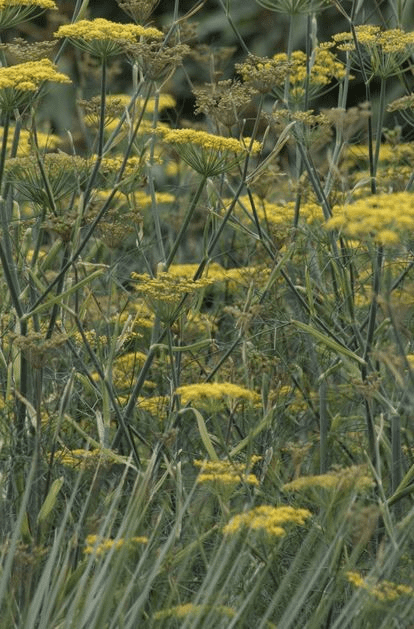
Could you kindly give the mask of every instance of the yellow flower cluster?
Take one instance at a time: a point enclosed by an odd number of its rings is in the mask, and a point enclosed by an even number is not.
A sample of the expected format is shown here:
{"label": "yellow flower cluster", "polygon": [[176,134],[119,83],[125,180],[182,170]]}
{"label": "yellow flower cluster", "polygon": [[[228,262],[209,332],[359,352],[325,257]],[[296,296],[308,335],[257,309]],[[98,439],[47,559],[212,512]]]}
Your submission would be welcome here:
{"label": "yellow flower cluster", "polygon": [[0,0],[0,11],[1,11],[10,7],[27,7],[25,6],[33,7],[37,7],[43,9],[48,9],[57,10],[57,6],[53,0]]}
{"label": "yellow flower cluster", "polygon": [[129,550],[133,550],[138,545],[148,544],[148,538],[144,536],[135,536],[127,539],[123,538],[116,540],[109,538],[105,538],[101,536],[93,534],[94,535],[88,535],[86,539],[86,545],[83,552],[87,555],[87,554],[99,556],[112,549],[118,550],[125,546]]}
{"label": "yellow flower cluster", "polygon": [[268,505],[262,505],[244,513],[239,514],[233,517],[223,529],[224,534],[234,534],[246,528],[255,531],[261,531],[271,536],[283,537],[286,532],[284,525],[294,524],[302,526],[311,515],[310,510],[288,506],[275,507]]}
{"label": "yellow flower cluster", "polygon": [[[105,176],[110,176],[118,173],[123,163],[123,158],[120,154],[119,156],[109,157],[105,157],[102,159],[100,172]],[[129,177],[138,173],[142,167],[142,163],[140,158],[136,156],[133,156],[128,158],[124,171],[124,177]],[[90,162],[92,163],[95,158],[93,155]]]}
{"label": "yellow flower cluster", "polygon": [[[355,30],[357,37],[358,43],[363,46],[369,48],[377,47],[384,53],[393,53],[404,52],[409,48],[414,45],[414,33],[406,33],[399,28],[382,31],[379,26],[371,25],[356,26]],[[333,35],[333,40],[339,44],[337,49],[344,50],[355,50],[355,44],[352,33],[348,32],[342,32]]]}
{"label": "yellow flower cluster", "polygon": [[203,405],[210,405],[219,402],[224,402],[229,399],[235,400],[239,400],[243,399],[255,405],[260,405],[261,401],[261,396],[256,392],[235,384],[224,382],[226,383],[204,383],[185,385],[178,387],[176,391],[181,397],[182,404],[186,405],[192,402]]}
{"label": "yellow flower cluster", "polygon": [[[120,94],[116,95],[107,95],[105,105],[106,109],[105,114],[105,126],[107,131],[113,131],[119,123],[119,118],[129,106],[131,102],[131,96],[127,94]],[[85,117],[85,124],[91,127],[98,126],[100,115],[100,107],[86,100],[85,105],[87,109]],[[158,101],[158,113],[166,109],[175,107],[176,103],[175,99],[170,94],[160,94]],[[147,101],[145,109],[145,114],[154,114],[156,102],[154,96]],[[145,104],[145,99],[141,97],[135,100],[134,106],[136,112],[140,112],[143,108]],[[88,109],[93,109],[93,111],[88,111]]]}
{"label": "yellow flower cluster", "polygon": [[139,282],[136,287],[139,291],[152,300],[175,303],[181,299],[185,294],[192,294],[196,291],[204,288],[212,284],[214,280],[206,278],[200,279],[196,281],[187,278],[174,275],[167,272],[162,272],[152,279],[149,275],[134,273],[131,274],[131,279]]}
{"label": "yellow flower cluster", "polygon": [[[214,282],[215,286],[221,282],[227,282],[226,290],[235,291],[239,285],[247,286],[251,281],[258,285],[262,285],[266,283],[270,275],[270,269],[259,267],[245,267],[226,269],[217,263],[210,263],[203,272],[203,276]],[[172,265],[169,269],[169,274],[190,278],[194,276],[199,266],[198,264],[181,264],[177,265]]]}
{"label": "yellow flower cluster", "polygon": [[[410,164],[410,165],[414,166],[414,147],[413,143],[400,143],[394,146],[394,145],[387,143],[382,143],[380,147],[379,158],[379,162],[386,162]],[[369,153],[368,146],[363,144],[357,144],[346,147],[345,158],[347,165],[352,165],[356,164],[360,161],[368,162],[369,158]]]}
{"label": "yellow flower cluster", "polygon": [[79,39],[86,42],[96,40],[106,40],[119,42],[128,41],[136,42],[141,36],[156,39],[162,39],[163,33],[155,28],[146,28],[140,25],[117,23],[101,18],[97,18],[93,20],[81,20],[72,24],[62,25],[55,34],[55,37],[62,38],[66,37],[75,40]]}
{"label": "yellow flower cluster", "polygon": [[54,35],[59,38],[68,37],[73,45],[82,50],[94,56],[104,60],[122,53],[127,45],[131,45],[135,43],[143,37],[154,40],[158,40],[163,38],[162,32],[155,28],[146,28],[142,26],[134,24],[125,24],[113,22],[102,18],[97,18],[93,20],[81,20],[72,24],[60,26],[58,30]]}
{"label": "yellow flower cluster", "polygon": [[[293,220],[295,213],[295,202],[289,202],[282,204],[276,204],[260,198],[256,195],[252,196],[258,218],[263,227],[269,226],[278,227],[284,225],[289,227],[292,226]],[[317,203],[311,202],[307,202],[300,205],[300,215],[301,219],[310,224],[323,218],[322,209]],[[250,197],[241,195],[235,209],[247,209],[252,217]],[[240,218],[245,224],[247,221],[247,216],[245,211]],[[252,224],[252,219],[249,220],[250,224]],[[229,199],[226,204],[231,202]]]}
{"label": "yellow flower cluster", "polygon": [[358,588],[366,590],[369,594],[378,600],[384,602],[389,602],[397,600],[402,596],[414,596],[414,590],[411,586],[404,584],[398,584],[385,580],[380,581],[376,583],[372,582],[368,579],[364,579],[361,574],[355,571],[348,571],[346,574],[348,581],[353,585]]}
{"label": "yellow flower cluster", "polygon": [[93,449],[89,450],[81,449],[76,449],[72,450],[59,450],[55,452],[55,460],[59,462],[62,465],[72,468],[92,470],[96,470],[97,465],[108,464],[112,463],[113,461],[109,454],[99,449]]}
{"label": "yellow flower cluster", "polygon": [[57,10],[56,4],[51,0],[0,0],[0,29],[4,29],[13,27],[20,23],[27,21],[39,15],[48,9]]}
{"label": "yellow flower cluster", "polygon": [[[37,139],[38,147],[44,152],[48,150],[52,151],[58,147],[62,142],[62,138],[54,134],[45,133],[38,131],[37,134]],[[20,129],[19,144],[17,152],[17,156],[20,157],[26,156],[30,154],[33,148],[32,135],[27,129]],[[9,133],[7,139],[7,151],[9,152],[12,148],[14,132],[15,132],[15,128],[12,124],[9,129]],[[3,127],[0,126],[0,136],[3,137]]]}
{"label": "yellow flower cluster", "polygon": [[[185,145],[194,144],[208,150],[221,151],[225,151],[237,154],[245,153],[249,147],[249,143],[241,141],[237,139],[214,135],[204,131],[191,129],[176,129],[167,131],[163,134],[163,138],[166,143],[178,145]],[[251,151],[253,153],[258,153],[261,149],[260,142],[254,141]]]}
{"label": "yellow flower cluster", "polygon": [[246,469],[254,465],[262,457],[258,456],[252,456],[249,466],[244,463],[234,462],[227,460],[214,461],[198,460],[194,460],[192,464],[201,469],[196,482],[199,484],[210,483],[228,486],[236,485],[242,482],[252,485],[258,486],[259,482],[255,474],[250,473],[246,474]]}
{"label": "yellow flower cluster", "polygon": [[[152,196],[142,191],[134,191],[130,196],[136,206],[140,209],[144,209],[150,207],[152,204]],[[166,204],[171,204],[176,201],[176,197],[170,193],[164,192],[155,192],[155,201],[157,205]]]}
{"label": "yellow flower cluster", "polygon": [[244,84],[250,88],[261,93],[265,93],[271,91],[275,85],[283,85],[289,71],[290,66],[288,62],[287,58],[263,58],[249,55],[243,64],[236,64],[235,68],[238,73],[242,76]]}
{"label": "yellow flower cluster", "polygon": [[321,475],[313,475],[300,477],[283,485],[283,491],[299,492],[306,489],[315,487],[330,490],[344,490],[353,489],[359,491],[363,491],[369,489],[373,484],[373,480],[371,476],[367,474],[367,469],[363,466],[353,466],[339,470],[335,470]]}
{"label": "yellow flower cluster", "polygon": [[246,156],[260,152],[262,146],[258,141],[253,142],[248,138],[237,139],[215,135],[202,130],[186,129],[164,129],[158,126],[158,131],[167,144],[172,144],[179,155],[188,165],[205,178],[217,176],[234,168]]}
{"label": "yellow flower cluster", "polygon": [[154,396],[150,397],[139,397],[137,401],[137,405],[140,410],[144,410],[151,414],[151,415],[159,417],[161,413],[161,415],[165,415],[165,411],[170,399],[168,396]]}
{"label": "yellow flower cluster", "polygon": [[[117,388],[127,388],[131,386],[132,380],[136,371],[146,360],[146,355],[141,352],[129,352],[114,360],[112,367],[112,381]],[[92,379],[98,382],[100,378],[98,372],[92,372]]]}
{"label": "yellow flower cluster", "polygon": [[362,239],[371,238],[384,245],[396,245],[400,243],[402,235],[412,231],[414,224],[414,195],[408,192],[396,192],[398,193],[373,195],[366,198],[362,198],[351,204],[333,207],[333,217],[327,221],[325,225],[328,230],[339,230],[349,237]]}
{"label": "yellow flower cluster", "polygon": [[12,89],[24,92],[32,92],[37,90],[43,82],[50,81],[60,83],[71,83],[71,80],[65,74],[58,72],[56,66],[48,59],[42,59],[38,61],[27,62],[8,67],[0,67],[0,90],[8,89]]}
{"label": "yellow flower cluster", "polygon": [[[371,25],[362,25],[355,28],[356,37],[364,55],[363,61],[367,71],[384,78],[403,72],[402,64],[409,58],[412,53],[414,45],[414,33],[406,33],[399,28],[382,31],[379,26]],[[355,52],[355,43],[352,33],[348,32],[344,32],[333,35],[333,39],[339,50]],[[358,57],[355,62],[358,64]]]}
{"label": "yellow flower cluster", "polygon": [[153,617],[156,620],[162,620],[166,618],[171,618],[182,619],[191,616],[195,616],[199,617],[208,613],[213,612],[219,616],[224,616],[228,618],[233,618],[236,614],[235,610],[229,607],[221,605],[198,605],[191,603],[187,603],[156,612]]}
{"label": "yellow flower cluster", "polygon": [[[318,92],[323,86],[328,86],[335,78],[338,82],[345,78],[346,74],[346,68],[344,64],[336,58],[336,56],[325,47],[319,46],[314,51],[312,58],[313,63],[310,64],[309,79],[309,83],[308,88],[311,94]],[[290,93],[294,99],[300,99],[305,94],[305,84],[308,77],[308,62],[306,53],[300,50],[292,51],[290,58],[286,53],[279,53],[274,55],[273,59],[277,64],[289,63],[289,71],[288,75],[290,87]],[[278,87],[282,87],[281,83]]]}
{"label": "yellow flower cluster", "polygon": [[144,297],[150,309],[160,317],[164,321],[168,321],[178,315],[177,308],[184,306],[183,299],[190,296],[194,296],[197,292],[211,285],[215,281],[207,278],[202,278],[196,281],[185,277],[179,277],[167,272],[159,272],[157,277],[151,278],[149,275],[133,273],[131,275],[131,280],[137,280],[136,288]]}

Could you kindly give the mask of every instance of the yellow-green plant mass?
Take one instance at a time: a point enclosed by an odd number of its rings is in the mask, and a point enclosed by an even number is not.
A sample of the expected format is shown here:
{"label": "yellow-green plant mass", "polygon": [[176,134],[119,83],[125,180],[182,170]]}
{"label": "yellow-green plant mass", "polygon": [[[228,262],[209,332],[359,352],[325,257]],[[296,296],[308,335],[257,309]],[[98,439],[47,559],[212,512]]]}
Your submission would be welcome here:
{"label": "yellow-green plant mass", "polygon": [[23,92],[31,92],[36,91],[43,82],[47,81],[51,81],[59,83],[71,83],[70,78],[57,70],[56,66],[48,59],[43,59],[38,61],[22,63],[9,67],[4,67],[0,68],[0,90],[12,89]]}
{"label": "yellow-green plant mass", "polygon": [[183,404],[193,403],[197,406],[212,405],[216,405],[231,400],[244,400],[253,404],[260,404],[260,394],[245,388],[239,385],[226,382],[221,383],[216,382],[212,383],[203,383],[178,386],[177,392],[180,396]]}
{"label": "yellow-green plant mass", "polygon": [[229,486],[234,486],[241,482],[256,486],[260,484],[256,475],[251,473],[246,473],[247,468],[251,466],[262,458],[257,456],[251,458],[250,466],[244,463],[234,462],[225,460],[219,461],[193,460],[193,464],[201,470],[197,478],[197,483],[202,484],[208,484]]}
{"label": "yellow-green plant mass", "polygon": [[409,584],[400,584],[384,580],[375,582],[375,580],[368,578],[370,577],[365,578],[359,573],[354,571],[350,571],[346,573],[347,580],[357,588],[367,591],[369,595],[381,602],[394,601],[405,596],[414,597],[414,590]]}
{"label": "yellow-green plant mass", "polygon": [[37,90],[46,82],[50,82],[67,84],[71,83],[70,78],[63,73],[59,72],[54,63],[48,59],[42,59],[37,61],[21,63],[13,66],[0,68],[0,109],[4,112],[11,112],[16,108],[29,102]]}
{"label": "yellow-green plant mass", "polygon": [[268,60],[258,61],[254,63],[248,61],[238,66],[240,72],[245,82],[258,88],[262,82],[266,82],[266,77],[273,75],[272,88],[282,88],[286,80],[289,82],[289,93],[293,101],[299,101],[304,97],[306,88],[313,97],[325,86],[329,85],[333,80],[340,81],[344,79],[347,74],[345,65],[326,47],[321,46],[314,49],[311,61],[308,59],[306,53],[300,50],[295,50],[289,56],[285,53],[278,53]]}
{"label": "yellow-green plant mass", "polygon": [[87,535],[85,542],[85,547],[83,551],[85,555],[93,555],[98,557],[113,549],[116,551],[126,547],[129,553],[141,545],[144,545],[148,543],[148,537],[144,536],[136,536],[125,539],[124,538],[116,539],[104,538],[95,534]]}
{"label": "yellow-green plant mass", "polygon": [[56,2],[49,0],[0,0],[0,627],[50,629],[259,628],[366,629],[414,626],[413,554],[414,386],[414,97],[411,82],[414,36],[409,30],[411,2],[374,3],[331,0],[260,0],[256,2],[166,2],[139,0]]}
{"label": "yellow-green plant mass", "polygon": [[333,471],[325,474],[301,476],[287,483],[283,486],[283,490],[289,492],[298,492],[305,491],[310,488],[317,488],[329,490],[345,491],[349,490],[362,491],[367,490],[373,486],[373,480],[364,467],[352,466],[353,467]]}
{"label": "yellow-green plant mass", "polygon": [[52,0],[0,0],[0,29],[10,28],[20,23],[37,16],[45,10],[57,10],[57,4]]}
{"label": "yellow-green plant mass", "polygon": [[188,129],[174,129],[176,130],[160,131],[165,143],[174,145],[181,158],[194,170],[205,177],[216,176],[234,168],[245,155],[258,153],[262,148],[258,141],[250,142],[248,138],[240,140],[234,138],[215,135],[202,130]]}
{"label": "yellow-green plant mass", "polygon": [[399,193],[373,195],[333,209],[333,217],[327,221],[326,228],[338,230],[342,233],[352,238],[358,238],[362,240],[369,239],[375,240],[384,245],[398,245],[414,226],[414,195],[409,192],[397,192]]}
{"label": "yellow-green plant mass", "polygon": [[240,531],[246,530],[257,532],[262,532],[270,536],[281,537],[285,536],[290,525],[304,526],[307,519],[311,517],[311,512],[306,509],[296,508],[289,506],[281,506],[277,507],[268,505],[262,505],[246,512],[234,516],[223,529],[224,534],[228,535],[237,533]]}
{"label": "yellow-green plant mass", "polygon": [[161,39],[163,36],[162,32],[155,28],[151,27],[146,28],[140,25],[119,23],[113,22],[100,17],[93,20],[81,20],[72,24],[60,26],[54,35],[58,38],[69,38],[73,44],[86,52],[98,57],[106,58],[122,53],[122,43],[134,42],[143,37],[151,39]]}
{"label": "yellow-green plant mass", "polygon": [[[407,33],[398,28],[386,30],[382,30],[379,26],[373,25],[361,25],[355,27],[355,33],[358,44],[363,55],[363,62],[368,73],[373,76],[378,76],[382,78],[386,78],[403,71],[402,66],[412,53],[414,45],[414,33]],[[354,60],[357,65],[359,59],[356,58],[356,46],[354,36],[351,32],[337,33],[333,36],[333,40],[337,45],[339,50],[346,51],[354,53]]]}

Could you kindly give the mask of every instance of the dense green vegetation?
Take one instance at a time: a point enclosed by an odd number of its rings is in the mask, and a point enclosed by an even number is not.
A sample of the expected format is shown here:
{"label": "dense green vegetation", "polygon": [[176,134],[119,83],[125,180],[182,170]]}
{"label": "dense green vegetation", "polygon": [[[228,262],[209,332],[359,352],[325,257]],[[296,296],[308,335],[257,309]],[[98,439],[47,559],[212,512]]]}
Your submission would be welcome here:
{"label": "dense green vegetation", "polygon": [[78,0],[73,8],[48,0],[0,0],[0,112],[1,122],[0,165],[0,629],[259,628],[358,629],[414,626],[413,550],[414,432],[414,287],[413,258],[414,196],[413,93],[414,34],[408,23],[413,4],[408,0],[376,4],[330,0],[260,0],[256,2],[170,3],[166,10],[154,0],[130,0],[102,3],[102,14]]}

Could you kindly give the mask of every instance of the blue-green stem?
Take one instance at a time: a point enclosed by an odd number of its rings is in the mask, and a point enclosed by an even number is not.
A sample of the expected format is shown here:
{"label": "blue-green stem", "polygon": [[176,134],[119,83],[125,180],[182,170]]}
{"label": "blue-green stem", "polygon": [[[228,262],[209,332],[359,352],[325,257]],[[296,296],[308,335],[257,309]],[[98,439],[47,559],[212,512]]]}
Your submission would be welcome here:
{"label": "blue-green stem", "polygon": [[[329,197],[334,181],[334,174],[338,169],[338,164],[344,143],[343,136],[343,127],[339,124],[336,129],[336,133],[335,144],[328,173],[326,179],[324,189],[324,193],[327,198]],[[346,62],[346,74],[344,80],[339,86],[338,109],[345,111],[346,107],[349,85],[350,65],[351,61],[349,52],[348,51]]]}
{"label": "blue-green stem", "polygon": [[[7,151],[7,142],[9,133],[10,121],[10,114],[6,112],[3,130],[3,136],[0,157],[0,208],[1,224],[3,232],[3,236],[0,240],[0,260],[7,285],[14,308],[18,317],[21,318],[24,314],[24,309],[19,296],[21,293],[11,250],[9,227],[9,211],[7,206],[11,199],[9,197],[11,190],[8,185],[3,185],[4,168]],[[23,438],[26,413],[26,407],[24,401],[27,397],[28,381],[28,368],[27,361],[22,350],[20,353],[20,368],[19,391],[20,396],[16,403],[16,414],[17,418],[16,425],[19,439]],[[20,321],[20,334],[24,337],[27,333],[27,321]],[[15,131],[19,134],[19,126]],[[14,149],[16,144],[14,141],[13,145]],[[23,451],[23,441],[21,445]]]}
{"label": "blue-green stem", "polygon": [[320,432],[320,473],[323,474],[328,470],[328,441],[329,421],[327,407],[327,384],[325,378],[321,383],[319,389],[319,410]]}
{"label": "blue-green stem", "polygon": [[[288,35],[287,50],[287,54],[288,62],[290,61],[293,50],[293,39],[295,15],[291,13],[290,18]],[[289,108],[290,74],[288,73],[285,80],[284,91],[284,102],[286,107]]]}
{"label": "blue-green stem", "polygon": [[61,275],[65,274],[70,267],[77,259],[89,241],[93,234],[97,225],[108,209],[117,191],[127,164],[128,159],[142,120],[142,119],[150,93],[148,92],[144,105],[129,142],[124,154],[124,158],[115,180],[112,190],[104,204],[88,229],[82,241],[70,259],[43,293],[32,306],[32,311],[42,302],[60,280]]}
{"label": "blue-green stem", "polygon": [[185,216],[182,223],[178,234],[173,244],[166,261],[164,266],[164,270],[167,271],[169,267],[172,263],[179,247],[183,239],[185,233],[196,209],[197,205],[205,186],[207,179],[207,177],[203,175],[199,183],[198,187]]}
{"label": "blue-green stem", "polygon": [[91,174],[84,194],[84,208],[86,208],[101,165],[103,155],[104,143],[104,136],[105,118],[107,71],[107,62],[105,56],[102,60],[101,85],[100,110],[100,117],[99,121],[98,134],[97,157]]}
{"label": "blue-green stem", "polygon": [[157,89],[154,95],[154,112],[152,125],[153,131],[150,147],[150,152],[147,169],[148,183],[150,191],[152,207],[151,215],[153,219],[158,246],[162,261],[165,261],[166,256],[165,252],[161,230],[161,226],[157,202],[156,199],[154,183],[153,169],[155,150],[156,136],[155,131],[158,121],[159,97],[159,90]]}
{"label": "blue-green stem", "polygon": [[373,165],[373,175],[376,179],[376,174],[378,165],[382,134],[382,130],[385,111],[386,82],[386,78],[381,76],[380,94],[379,103],[379,107],[377,117],[376,138],[375,151]]}

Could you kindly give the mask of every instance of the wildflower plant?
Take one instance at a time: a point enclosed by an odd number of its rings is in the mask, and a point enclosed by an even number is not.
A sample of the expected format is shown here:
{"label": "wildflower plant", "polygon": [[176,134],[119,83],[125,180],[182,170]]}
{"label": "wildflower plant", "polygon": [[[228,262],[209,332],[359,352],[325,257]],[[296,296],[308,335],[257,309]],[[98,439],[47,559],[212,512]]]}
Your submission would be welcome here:
{"label": "wildflower plant", "polygon": [[57,10],[56,3],[51,0],[2,0],[0,3],[0,29],[7,29],[17,25],[18,24],[34,18],[38,16],[46,10]]}
{"label": "wildflower plant", "polygon": [[[413,490],[413,319],[412,199],[414,155],[410,132],[413,106],[409,73],[413,42],[404,11],[410,3],[393,3],[380,28],[361,3],[261,0],[257,3],[198,3],[185,15],[178,0],[167,9],[153,0],[129,0],[101,6],[99,18],[87,3],[77,2],[72,15],[50,1],[5,1],[0,3],[0,297],[0,624],[5,627],[98,629],[170,627],[360,629],[411,625],[414,614],[412,583]],[[276,26],[256,40],[263,14]],[[20,24],[50,9],[34,30]],[[341,19],[350,29],[326,36]],[[216,48],[206,43],[214,23]]]}
{"label": "wildflower plant", "polygon": [[15,109],[30,104],[41,86],[46,81],[61,83],[70,83],[71,81],[68,76],[58,71],[55,65],[48,59],[42,59],[38,61],[27,62],[8,67],[4,67],[0,68],[0,105],[3,115],[12,113]]}
{"label": "wildflower plant", "polygon": [[102,18],[97,18],[94,20],[81,20],[73,24],[60,26],[55,36],[62,38],[69,38],[74,45],[82,50],[102,59],[107,59],[122,52],[122,42],[126,42],[130,41],[135,42],[138,38],[145,37],[152,39],[159,39],[163,37],[162,33],[155,28],[145,28],[139,25],[133,24],[121,24],[112,22]]}

